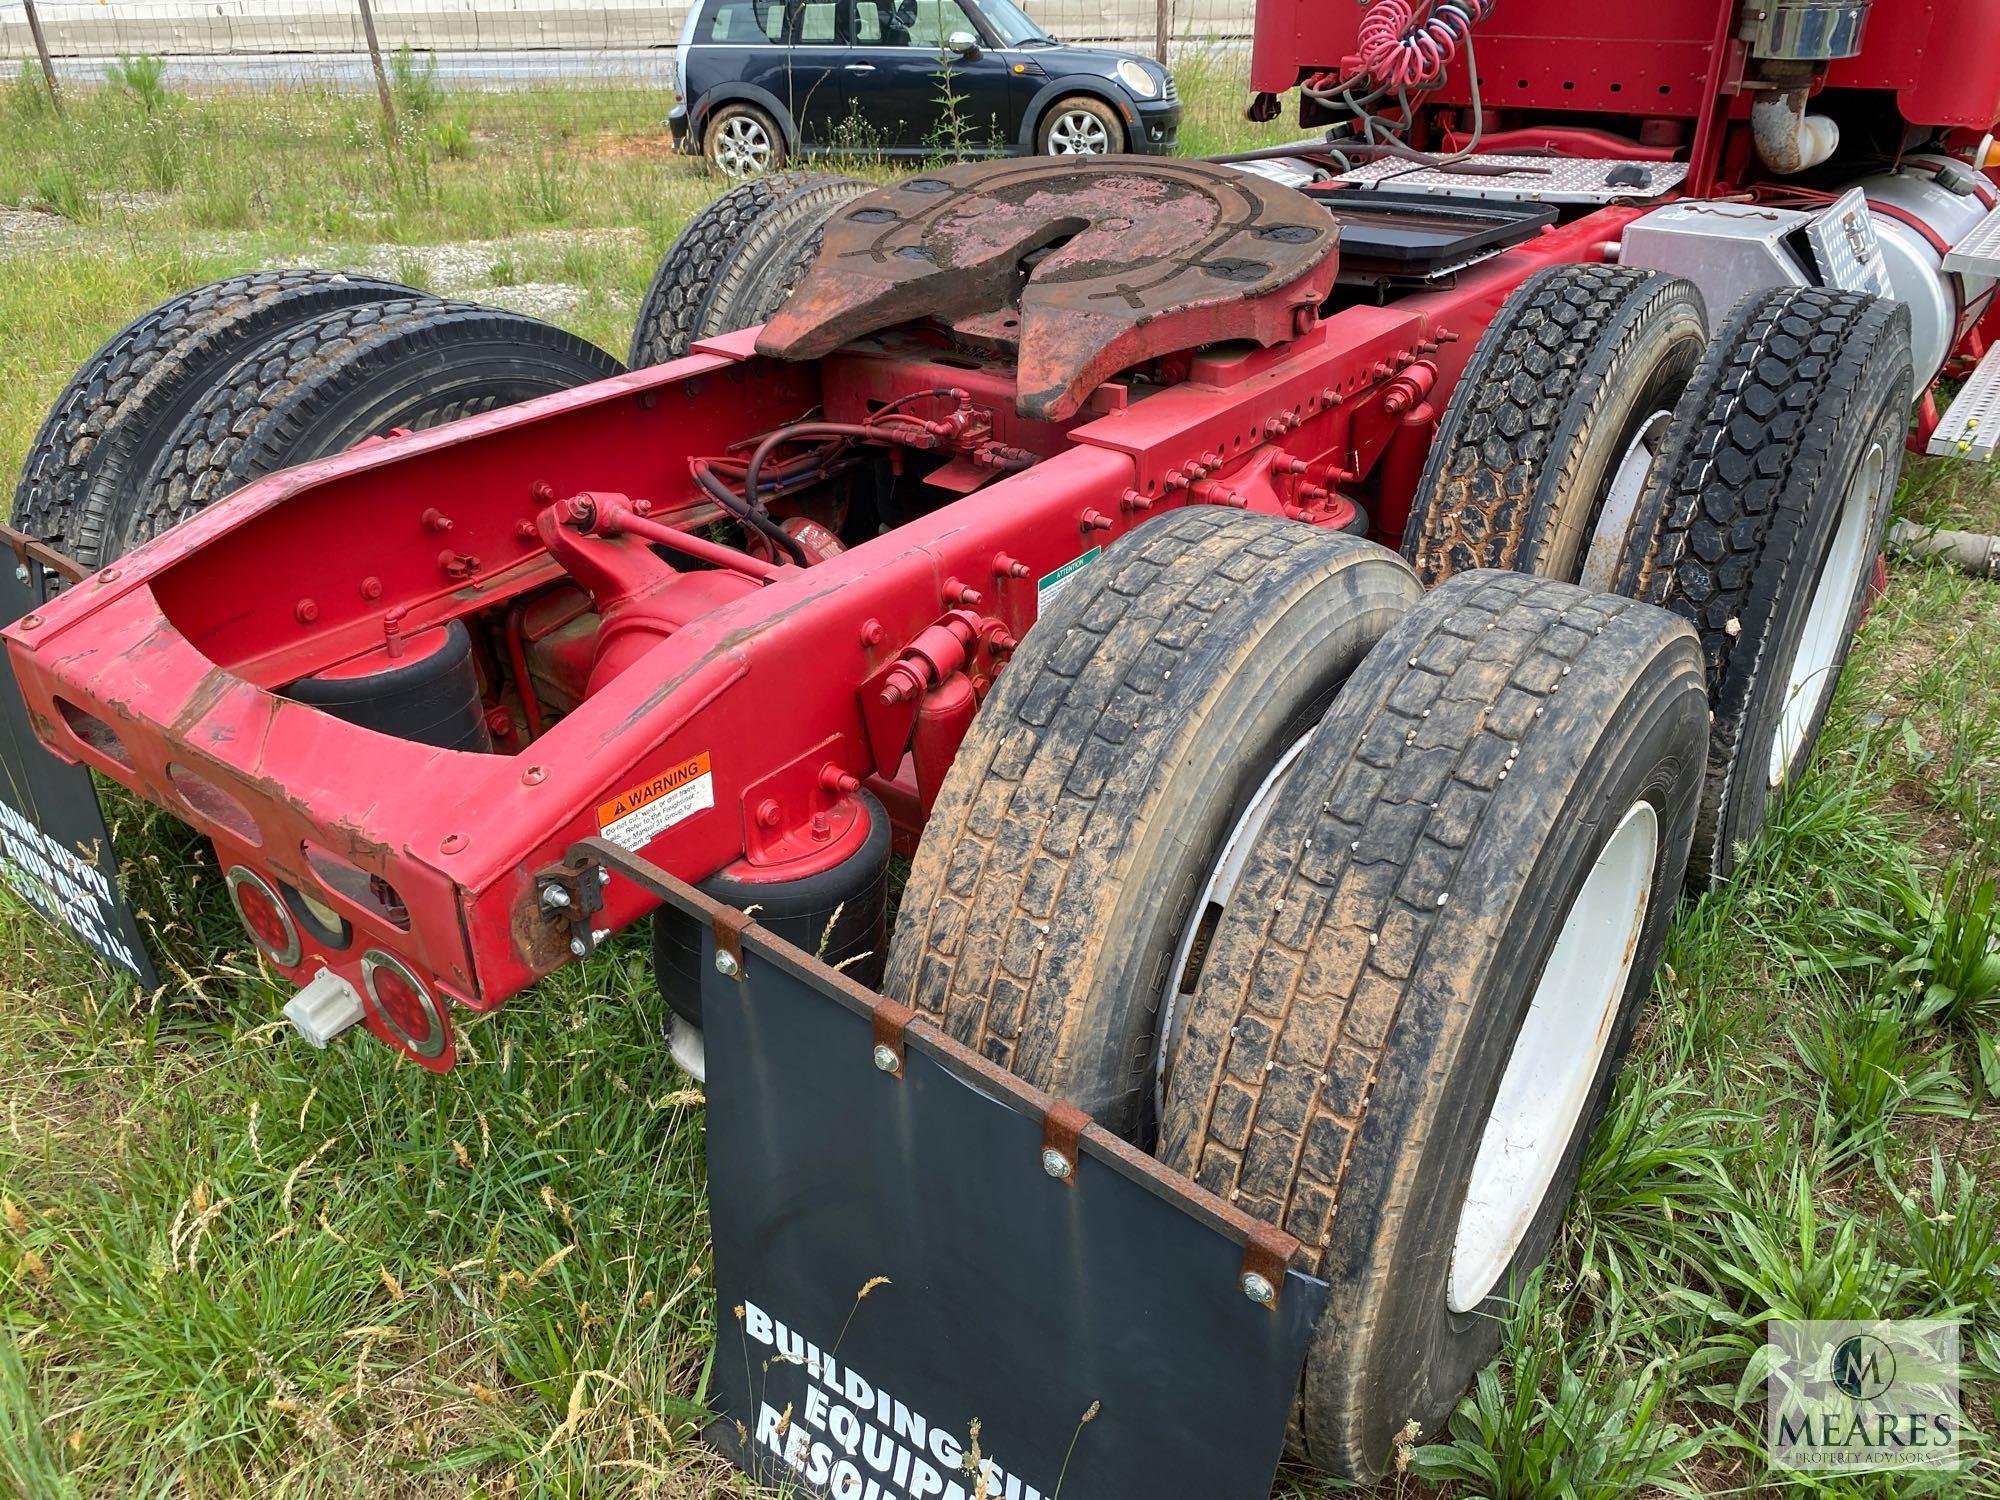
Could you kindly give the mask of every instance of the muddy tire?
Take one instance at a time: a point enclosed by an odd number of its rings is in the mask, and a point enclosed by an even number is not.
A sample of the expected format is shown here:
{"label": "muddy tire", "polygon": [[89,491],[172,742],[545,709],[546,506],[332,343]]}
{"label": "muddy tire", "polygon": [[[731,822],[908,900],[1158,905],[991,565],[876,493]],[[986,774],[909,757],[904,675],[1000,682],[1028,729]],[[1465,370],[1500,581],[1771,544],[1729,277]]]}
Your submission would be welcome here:
{"label": "muddy tire", "polygon": [[571,334],[522,314],[422,298],[362,305],[323,314],[262,345],[215,382],[167,441],[117,539],[126,548],[166,529],[261,475],[344,451],[363,439],[399,428],[419,430],[616,375],[622,369],[614,358]]}
{"label": "muddy tire", "polygon": [[1809,762],[1861,616],[1901,467],[1914,378],[1907,308],[1863,294],[1813,288],[1762,292],[1740,303],[1715,341],[1676,412],[1670,439],[1644,496],[1620,589],[1688,618],[1701,636],[1713,713],[1707,772],[1689,875],[1696,888],[1726,880],[1741,848],[1760,832],[1772,805]]}
{"label": "muddy tire", "polygon": [[251,273],[198,287],[161,304],[118,331],[78,372],[58,399],[29,449],[13,506],[13,523],[93,568],[109,561],[123,549],[106,541],[114,520],[136,506],[138,488],[182,417],[241,355],[271,337],[332,309],[419,295],[406,287],[358,275],[303,269]]}
{"label": "muddy tire", "polygon": [[[809,171],[776,172],[732,188],[689,220],[664,256],[642,302],[628,359],[632,369],[649,367],[686,354],[693,339],[726,329],[712,328],[707,314],[722,268],[731,261],[746,236],[773,210],[796,194],[854,180],[834,174]],[[812,235],[815,250],[818,237],[816,229]]]}
{"label": "muddy tire", "polygon": [[1256,840],[1240,894],[1218,927],[1167,1085],[1158,1154],[1164,1164],[1300,1239],[1308,1267],[1333,1288],[1308,1356],[1293,1443],[1312,1464],[1360,1481],[1380,1475],[1408,1421],[1433,1436],[1500,1341],[1500,1313],[1512,1286],[1547,1253],[1664,942],[1693,826],[1707,716],[1699,649],[1686,624],[1655,608],[1520,574],[1473,572],[1445,583],[1395,625],[1353,675],[1310,741]]}
{"label": "muddy tire", "polygon": [[1068,584],[1029,633],[983,705],[945,780],[904,888],[883,991],[933,1016],[958,1040],[1128,1136],[1144,1133],[1151,1119],[1162,998],[1205,949],[1196,945],[1210,874],[1282,757],[1306,736],[1354,665],[1419,593],[1412,573],[1393,553],[1359,540],[1263,516],[1195,506],[1146,523]]}
{"label": "muddy tire", "polygon": [[[1705,308],[1693,284],[1653,272],[1599,265],[1569,265],[1538,272],[1512,293],[1479,341],[1442,417],[1406,526],[1403,549],[1427,587],[1471,568],[1503,568],[1576,582],[1583,578],[1589,543],[1601,515],[1616,516],[1620,537],[1673,409],[1700,360],[1707,341]],[[1623,546],[1612,545],[1588,586],[1606,588],[1623,562]]]}

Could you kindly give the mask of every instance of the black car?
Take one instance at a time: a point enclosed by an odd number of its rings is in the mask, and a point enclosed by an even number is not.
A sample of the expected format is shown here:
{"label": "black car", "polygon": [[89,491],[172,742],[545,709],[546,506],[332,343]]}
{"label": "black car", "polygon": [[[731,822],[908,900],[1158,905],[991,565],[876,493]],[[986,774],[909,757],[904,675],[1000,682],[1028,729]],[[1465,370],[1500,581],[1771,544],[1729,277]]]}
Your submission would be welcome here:
{"label": "black car", "polygon": [[1172,77],[1160,63],[1134,54],[1058,44],[1011,0],[697,0],[682,34],[675,67],[679,101],[668,119],[676,144],[734,178],[754,177],[801,153],[850,152],[927,156],[1169,152],[1175,145],[1181,110]]}

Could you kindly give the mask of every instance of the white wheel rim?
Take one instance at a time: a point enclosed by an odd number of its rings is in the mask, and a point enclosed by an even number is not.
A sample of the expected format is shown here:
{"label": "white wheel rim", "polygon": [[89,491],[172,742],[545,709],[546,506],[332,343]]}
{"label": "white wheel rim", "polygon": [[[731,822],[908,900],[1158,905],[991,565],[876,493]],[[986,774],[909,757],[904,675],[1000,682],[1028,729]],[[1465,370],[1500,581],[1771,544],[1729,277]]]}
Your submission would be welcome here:
{"label": "white wheel rim", "polygon": [[1672,419],[1672,411],[1658,410],[1647,417],[1633,437],[1612,476],[1593,531],[1578,582],[1581,587],[1600,592],[1615,592],[1630,538],[1631,527],[1654,460]]}
{"label": "white wheel rim", "polygon": [[[1216,929],[1248,866],[1250,852],[1272,811],[1279,791],[1312,736],[1310,730],[1287,749],[1252,796],[1228,834],[1222,850],[1196,903],[1167,975],[1158,1012],[1158,1045],[1155,1070],[1156,1118],[1163,1107],[1169,1060],[1176,1040],[1176,1027],[1182,1023],[1206,956],[1206,944]],[[1204,946],[1199,958],[1195,955],[1198,942]]]}
{"label": "white wheel rim", "polygon": [[760,175],[768,166],[772,148],[769,135],[758,121],[746,116],[737,116],[723,123],[718,133],[716,152],[717,163],[726,175],[737,178]]}
{"label": "white wheel rim", "polygon": [[1835,684],[1848,634],[1853,603],[1868,562],[1865,545],[1887,471],[1887,455],[1881,444],[1872,445],[1843,498],[1832,545],[1816,582],[1799,645],[1791,664],[1782,710],[1770,750],[1767,781],[1773,789],[1782,785],[1792,770],[1812,723]]}
{"label": "white wheel rim", "polygon": [[1068,110],[1059,115],[1049,131],[1050,154],[1106,154],[1109,149],[1109,134],[1103,122],[1094,115],[1082,110]]}
{"label": "white wheel rim", "polygon": [[1658,854],[1658,816],[1651,804],[1641,801],[1628,809],[1600,851],[1590,873],[1568,909],[1513,1046],[1479,1144],[1454,1238],[1448,1291],[1449,1308],[1459,1314],[1478,1307],[1492,1294],[1515,1257],[1545,1199],[1585,1108],[1619,1012],[1649,901]]}
{"label": "white wheel rim", "polygon": [[703,1030],[677,1013],[672,1013],[668,1025],[668,1042],[670,1054],[674,1061],[697,1082],[705,1082],[705,1038]]}

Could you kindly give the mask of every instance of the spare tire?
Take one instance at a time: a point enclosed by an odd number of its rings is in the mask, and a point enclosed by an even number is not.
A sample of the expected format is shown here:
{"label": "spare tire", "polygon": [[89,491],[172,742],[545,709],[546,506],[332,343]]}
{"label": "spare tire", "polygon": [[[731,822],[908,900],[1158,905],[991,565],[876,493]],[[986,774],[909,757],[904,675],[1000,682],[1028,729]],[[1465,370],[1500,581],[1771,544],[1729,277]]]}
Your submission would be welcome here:
{"label": "spare tire", "polygon": [[1667,935],[1693,827],[1707,717],[1699,651],[1687,626],[1659,609],[1516,573],[1469,572],[1432,591],[1368,654],[1315,732],[1256,839],[1238,900],[1220,923],[1167,1082],[1158,1155],[1163,1164],[1300,1240],[1304,1268],[1330,1284],[1301,1382],[1293,1445],[1314,1465],[1362,1482],[1382,1473],[1407,1423],[1433,1437],[1481,1366],[1497,1352],[1507,1302],[1551,1244]]}
{"label": "spare tire", "polygon": [[764,321],[782,299],[781,294],[761,316],[739,323],[725,321],[713,308],[724,267],[738,262],[737,252],[754,229],[783,204],[807,201],[823,205],[809,223],[801,216],[790,221],[796,250],[806,261],[816,252],[824,221],[841,203],[868,190],[870,185],[851,177],[813,171],[792,170],[772,173],[735,186],[695,215],[682,230],[664,256],[641,304],[628,359],[635,370],[684,356],[694,339]]}
{"label": "spare tire", "polygon": [[113,335],[69,382],[36,436],[25,461],[13,508],[13,524],[93,568],[121,553],[115,519],[134,510],[140,487],[182,418],[241,356],[275,335],[333,309],[419,296],[408,287],[363,276],[307,268],[250,273],[194,288],[152,309]]}
{"label": "spare tire", "polygon": [[574,335],[525,315],[468,304],[421,298],[361,305],[326,313],[279,335],[240,361],[213,385],[169,438],[118,534],[123,548],[157,534],[263,474],[344,451],[362,439],[400,428],[418,430],[610,377],[622,369],[614,358]]}
{"label": "spare tire", "polygon": [[1480,340],[1446,407],[1407,520],[1403,550],[1427,588],[1470,568],[1505,568],[1606,589],[1624,554],[1617,546],[1594,579],[1582,576],[1599,517],[1610,515],[1620,539],[1668,420],[1701,359],[1707,341],[1705,304],[1693,283],[1651,271],[1602,265],[1562,265],[1536,273],[1510,294]]}
{"label": "spare tire", "polygon": [[1753,294],[1735,308],[1686,392],[1639,510],[1619,590],[1685,616],[1701,634],[1713,713],[1707,772],[1689,876],[1696,889],[1724,882],[1741,848],[1760,832],[1771,807],[1809,762],[1869,593],[1902,461],[1914,378],[1908,307],[1859,292],[1785,288]]}
{"label": "spare tire", "polygon": [[1066,585],[1025,638],[981,707],[945,779],[902,893],[883,992],[932,1016],[959,1041],[1125,1135],[1144,1137],[1153,1118],[1159,1039],[1208,950],[1204,937],[1235,889],[1229,850],[1248,837],[1303,741],[1355,664],[1420,593],[1410,570],[1391,552],[1359,539],[1260,514],[1197,505],[1144,523]]}

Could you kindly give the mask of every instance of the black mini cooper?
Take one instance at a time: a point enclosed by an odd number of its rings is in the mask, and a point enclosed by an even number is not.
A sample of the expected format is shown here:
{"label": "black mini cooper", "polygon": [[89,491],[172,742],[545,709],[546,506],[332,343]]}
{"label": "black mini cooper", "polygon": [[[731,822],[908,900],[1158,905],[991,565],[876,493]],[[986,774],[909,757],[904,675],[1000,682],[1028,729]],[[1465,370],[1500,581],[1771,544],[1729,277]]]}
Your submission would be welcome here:
{"label": "black mini cooper", "polygon": [[1165,153],[1174,149],[1181,111],[1172,77],[1162,64],[1131,53],[1066,45],[1053,40],[1011,0],[702,0],[691,8],[676,56],[677,104],[668,119],[676,145],[736,179],[774,170],[792,155],[838,152],[947,157],[1031,154]]}

